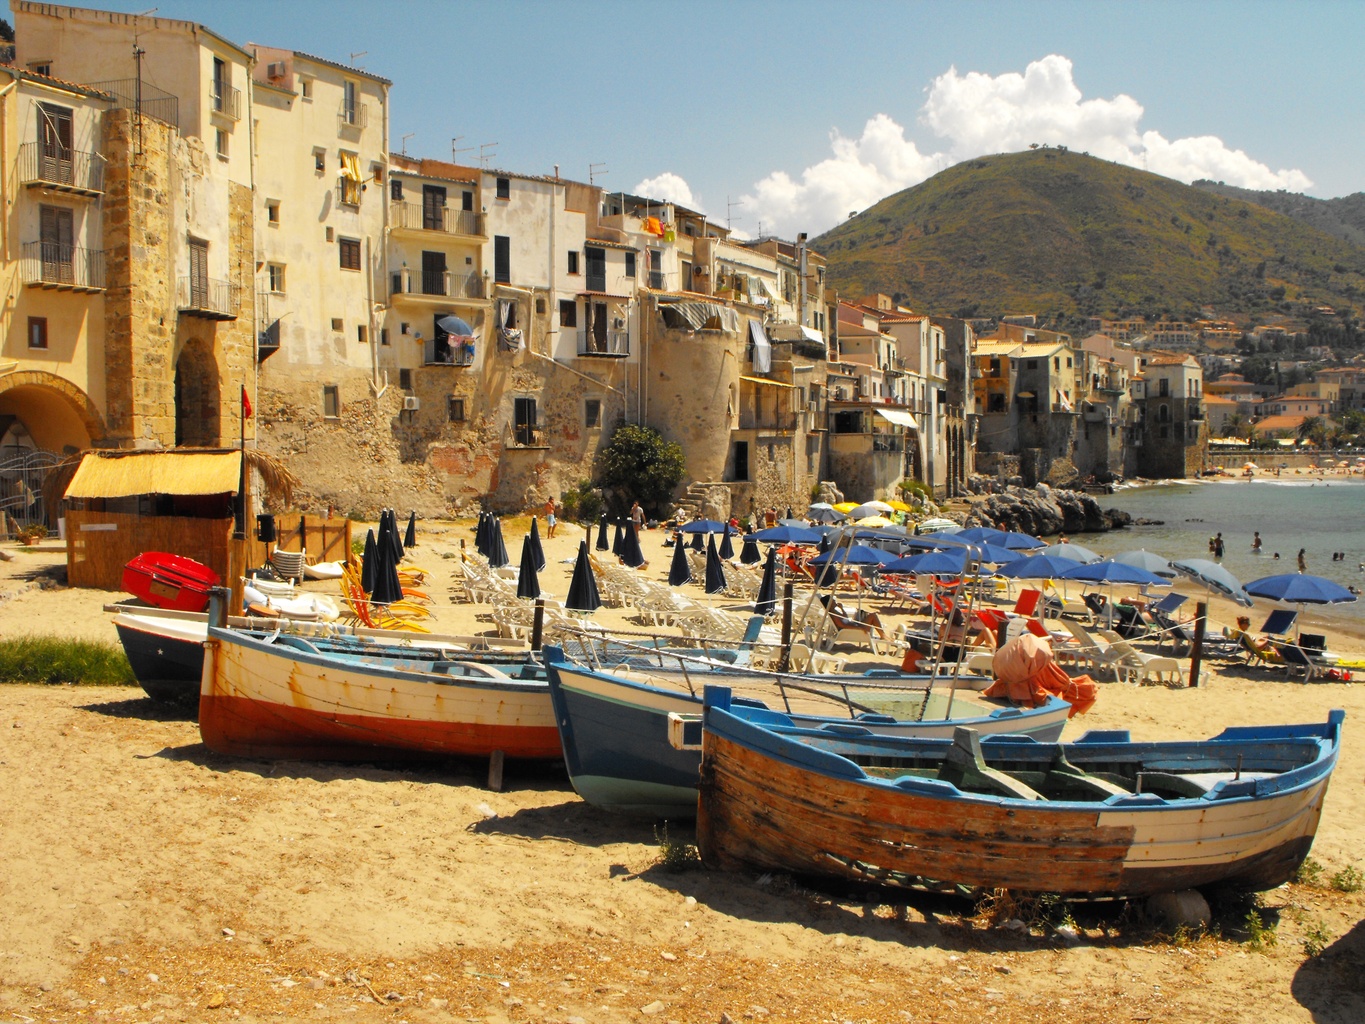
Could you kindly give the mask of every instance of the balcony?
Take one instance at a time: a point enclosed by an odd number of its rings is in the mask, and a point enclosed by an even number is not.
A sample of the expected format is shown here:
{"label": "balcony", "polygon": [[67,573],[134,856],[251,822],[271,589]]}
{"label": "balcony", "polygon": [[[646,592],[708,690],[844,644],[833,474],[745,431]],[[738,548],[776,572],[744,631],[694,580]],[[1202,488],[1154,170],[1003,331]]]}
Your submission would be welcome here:
{"label": "balcony", "polygon": [[390,204],[390,220],[393,231],[429,231],[483,238],[483,218],[481,214],[470,211],[451,209],[447,207],[429,208],[417,203],[394,202]]}
{"label": "balcony", "polygon": [[366,128],[368,120],[368,105],[358,102],[349,104],[343,101],[338,109],[338,132],[348,131],[359,132]]}
{"label": "balcony", "polygon": [[1188,415],[1190,420],[1197,422],[1205,420],[1205,414],[1203,408],[1199,406],[1192,406],[1189,411]]}
{"label": "balcony", "polygon": [[798,430],[801,413],[792,411],[772,412],[760,415],[742,410],[739,417],[738,429],[762,432],[790,433]]}
{"label": "balcony", "polygon": [[202,319],[220,321],[236,320],[240,303],[240,286],[227,281],[183,276],[177,279],[177,309],[181,314]]}
{"label": "balcony", "polygon": [[404,295],[412,298],[463,299],[482,299],[484,295],[484,282],[479,274],[459,274],[449,271],[413,271],[405,269],[393,274],[392,291],[395,296]]}
{"label": "balcony", "polygon": [[234,121],[240,120],[240,107],[241,95],[240,91],[221,82],[214,82],[211,91],[212,111]]}
{"label": "balcony", "polygon": [[546,449],[550,447],[546,433],[544,429],[536,426],[522,423],[522,424],[509,425],[505,449]]}
{"label": "balcony", "polygon": [[588,357],[602,356],[607,357],[624,357],[629,355],[630,341],[628,332],[615,330],[600,332],[581,330],[577,332],[577,352],[579,356]]}
{"label": "balcony", "polygon": [[40,241],[23,243],[22,250],[22,275],[24,285],[62,291],[85,292],[98,292],[106,289],[104,251]]}
{"label": "balcony", "polygon": [[19,180],[25,187],[42,188],[78,196],[97,197],[103,194],[103,180],[104,160],[99,154],[60,149],[32,141],[20,147],[19,162]]}
{"label": "balcony", "polygon": [[873,452],[902,452],[904,448],[904,439],[902,435],[875,433],[871,435]]}
{"label": "balcony", "polygon": [[360,206],[362,197],[366,183],[343,177],[334,188],[335,200],[338,205],[356,209]]}

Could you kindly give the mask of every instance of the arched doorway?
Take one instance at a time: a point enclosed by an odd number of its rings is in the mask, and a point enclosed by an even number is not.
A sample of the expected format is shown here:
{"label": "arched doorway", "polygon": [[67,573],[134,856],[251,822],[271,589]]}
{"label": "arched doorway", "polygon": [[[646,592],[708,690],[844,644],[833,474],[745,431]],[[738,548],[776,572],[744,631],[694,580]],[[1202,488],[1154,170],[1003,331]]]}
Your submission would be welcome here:
{"label": "arched doorway", "polygon": [[67,456],[88,448],[105,438],[105,429],[101,416],[86,393],[66,379],[41,371],[24,371],[0,376],[0,511],[21,526],[37,523],[55,527],[42,502],[41,486],[50,468]]}
{"label": "arched doorway", "polygon": [[175,379],[175,445],[215,447],[223,443],[221,435],[221,383],[219,369],[212,342],[192,337],[185,344],[176,362]]}

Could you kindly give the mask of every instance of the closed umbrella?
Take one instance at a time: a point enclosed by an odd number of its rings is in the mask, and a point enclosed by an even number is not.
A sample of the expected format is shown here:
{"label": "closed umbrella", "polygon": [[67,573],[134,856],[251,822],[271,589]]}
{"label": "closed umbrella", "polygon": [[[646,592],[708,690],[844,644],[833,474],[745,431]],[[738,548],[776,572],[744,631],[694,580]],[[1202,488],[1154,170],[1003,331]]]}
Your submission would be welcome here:
{"label": "closed umbrella", "polygon": [[731,530],[727,521],[722,534],[722,540],[719,547],[719,555],[722,560],[730,560],[734,558],[734,551],[731,539]]}
{"label": "closed umbrella", "polygon": [[371,595],[371,603],[385,605],[402,600],[403,595],[392,544],[385,544],[377,539],[375,551],[376,558],[375,569],[374,589]]}
{"label": "closed umbrella", "polygon": [[740,554],[740,560],[741,564],[748,565],[756,564],[763,560],[757,545],[757,542],[753,534],[746,534],[743,541]]}
{"label": "closed umbrella", "polygon": [[619,518],[615,523],[611,550],[613,554],[619,557],[621,555],[623,547],[623,527]]}
{"label": "closed umbrella", "polygon": [[478,519],[475,532],[474,545],[477,552],[486,556],[488,549],[488,525],[489,513],[481,512]]}
{"label": "closed umbrella", "polygon": [[721,560],[718,554],[713,534],[708,536],[706,552],[706,561],[704,587],[706,593],[713,594],[723,591],[727,585]]}
{"label": "closed umbrella", "polygon": [[1216,592],[1233,600],[1237,603],[1249,607],[1253,603],[1249,592],[1234,575],[1220,564],[1210,559],[1193,559],[1173,560],[1170,564],[1175,570],[1193,579],[1212,592]]}
{"label": "closed umbrella", "polygon": [[596,550],[606,551],[611,549],[607,539],[607,518],[605,514],[600,517],[596,546]]}
{"label": "closed umbrella", "polygon": [[488,559],[491,568],[500,568],[509,564],[510,560],[505,545],[500,519],[493,516],[490,520],[490,535]]}
{"label": "closed umbrella", "polygon": [[394,568],[405,555],[403,542],[397,524],[396,512],[390,508],[387,512],[389,521],[390,539],[395,557]]}
{"label": "closed umbrella", "polygon": [[415,509],[410,512],[410,516],[403,541],[405,548],[411,548],[416,546],[416,516]]}
{"label": "closed umbrella", "polygon": [[1169,560],[1153,552],[1149,552],[1144,549],[1137,549],[1112,556],[1112,560],[1137,567],[1167,578],[1173,578],[1178,575],[1178,571]]}
{"label": "closed umbrella", "polygon": [[1085,564],[1101,561],[1101,556],[1087,547],[1069,542],[1060,542],[1048,546],[1043,553],[1076,561]]}
{"label": "closed umbrella", "polygon": [[539,534],[537,517],[532,517],[530,531],[526,539],[532,550],[536,571],[543,571],[547,564]]}
{"label": "closed umbrella", "polygon": [[671,586],[679,586],[692,580],[690,565],[686,556],[686,549],[682,543],[676,543],[674,549],[668,579]]}
{"label": "closed umbrella", "polygon": [[777,601],[776,580],[776,547],[770,547],[765,563],[762,577],[755,603],[755,613],[767,616],[775,610]]}
{"label": "closed umbrella", "polygon": [[[528,534],[523,542],[517,588],[517,598],[529,599],[533,600],[539,597],[541,593],[537,575],[536,550],[537,545],[533,543],[534,534]],[[542,560],[540,568],[545,567]]]}
{"label": "closed umbrella", "polygon": [[624,529],[622,537],[622,542],[620,556],[624,564],[632,568],[637,568],[645,563],[645,559],[643,555],[636,530],[633,525]]}
{"label": "closed umbrella", "polygon": [[594,574],[590,563],[587,542],[583,540],[580,545],[565,603],[566,610],[590,614],[602,606]]}
{"label": "closed umbrella", "polygon": [[372,593],[374,589],[375,566],[377,545],[373,529],[367,529],[366,538],[362,558],[360,586],[366,594]]}

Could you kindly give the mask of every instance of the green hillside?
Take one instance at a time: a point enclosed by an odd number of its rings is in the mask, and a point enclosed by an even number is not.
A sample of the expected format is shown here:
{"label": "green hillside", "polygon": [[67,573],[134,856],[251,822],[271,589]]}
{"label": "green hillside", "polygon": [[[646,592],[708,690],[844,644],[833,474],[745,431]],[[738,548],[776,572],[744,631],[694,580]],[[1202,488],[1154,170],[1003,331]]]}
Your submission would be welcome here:
{"label": "green hillside", "polygon": [[810,243],[827,258],[831,280],[845,298],[881,291],[926,312],[984,315],[1006,312],[1037,312],[1063,324],[1088,315],[1197,317],[1206,306],[1219,316],[1251,322],[1277,315],[1301,315],[1318,304],[1358,312],[1365,293],[1365,250],[1277,212],[1132,168],[1055,148],[969,160],[881,201]]}

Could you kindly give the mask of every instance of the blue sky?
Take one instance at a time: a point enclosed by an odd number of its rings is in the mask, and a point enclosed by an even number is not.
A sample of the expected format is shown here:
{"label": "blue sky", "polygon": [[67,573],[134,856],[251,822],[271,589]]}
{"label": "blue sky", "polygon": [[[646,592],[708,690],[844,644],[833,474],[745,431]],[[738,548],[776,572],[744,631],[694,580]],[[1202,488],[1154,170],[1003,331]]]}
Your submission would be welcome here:
{"label": "blue sky", "polygon": [[258,41],[351,63],[392,80],[391,146],[414,155],[450,158],[452,138],[475,149],[459,157],[477,163],[480,144],[497,143],[488,165],[587,180],[590,164],[604,164],[600,185],[685,201],[747,234],[823,232],[851,213],[969,156],[1026,148],[1030,142],[1060,144],[1186,180],[1207,177],[1255,188],[1284,188],[1326,198],[1365,190],[1365,90],[1362,86],[1365,5],[1355,2],[1067,2],[838,2],[714,0],[394,2],[290,0],[116,0],[95,6],[196,21],[241,44]]}

